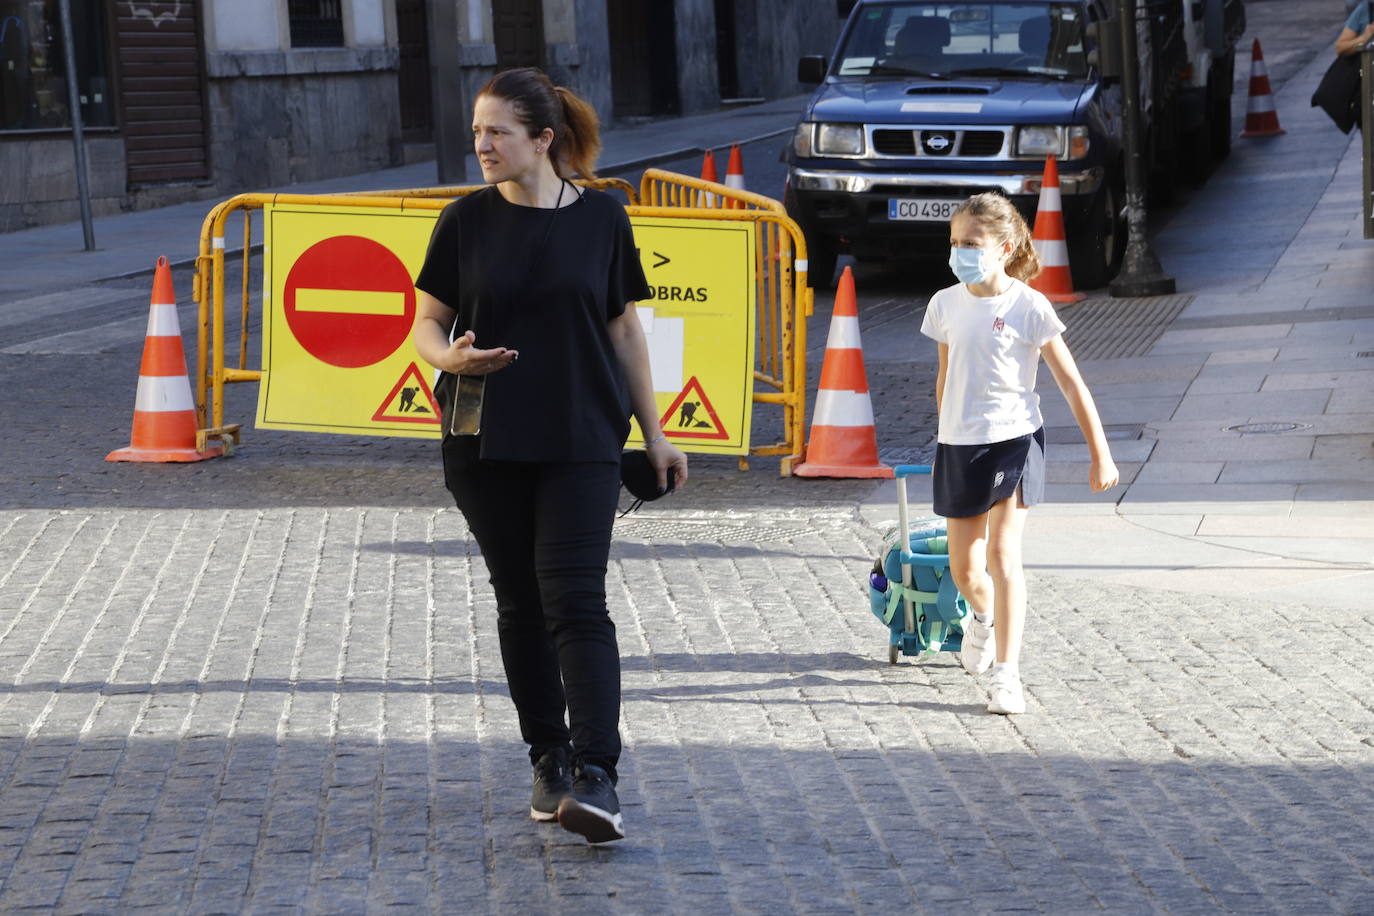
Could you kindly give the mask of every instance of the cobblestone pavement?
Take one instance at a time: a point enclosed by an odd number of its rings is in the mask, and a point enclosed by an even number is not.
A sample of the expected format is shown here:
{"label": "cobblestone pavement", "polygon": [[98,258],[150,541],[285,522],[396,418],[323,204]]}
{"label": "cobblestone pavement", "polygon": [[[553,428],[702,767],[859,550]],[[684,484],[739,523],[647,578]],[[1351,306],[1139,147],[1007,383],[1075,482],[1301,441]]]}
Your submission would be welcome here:
{"label": "cobblestone pavement", "polygon": [[456,510],[294,508],[249,510],[88,510],[0,513],[1,664],[15,675],[0,697],[0,911],[305,911],[600,912],[1370,912],[1374,907],[1374,738],[1369,623],[1308,607],[1197,605],[1178,595],[1036,578],[1027,649],[1028,716],[989,717],[982,686],[947,656],[923,666],[885,664],[885,630],[868,612],[860,584],[877,535],[843,511],[777,512],[744,520],[647,517],[624,522],[608,580],[623,649],[625,755],[621,788],[630,839],[606,850],[527,819],[528,771],[505,690],[485,575]]}

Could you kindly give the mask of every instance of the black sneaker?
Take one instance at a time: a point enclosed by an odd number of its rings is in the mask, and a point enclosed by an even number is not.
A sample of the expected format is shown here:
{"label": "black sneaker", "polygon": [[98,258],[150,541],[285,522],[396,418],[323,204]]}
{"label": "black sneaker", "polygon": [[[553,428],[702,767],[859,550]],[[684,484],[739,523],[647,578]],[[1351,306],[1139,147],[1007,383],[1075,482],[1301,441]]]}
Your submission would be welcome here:
{"label": "black sneaker", "polygon": [[534,763],[533,788],[530,815],[536,821],[548,822],[556,819],[560,803],[574,789],[568,763],[568,754],[565,748],[557,747],[548,750]]}
{"label": "black sneaker", "polygon": [[584,836],[589,843],[602,843],[621,839],[625,837],[617,794],[610,778],[605,770],[595,765],[583,764],[575,769],[572,791],[558,806],[557,816],[559,823],[564,829]]}

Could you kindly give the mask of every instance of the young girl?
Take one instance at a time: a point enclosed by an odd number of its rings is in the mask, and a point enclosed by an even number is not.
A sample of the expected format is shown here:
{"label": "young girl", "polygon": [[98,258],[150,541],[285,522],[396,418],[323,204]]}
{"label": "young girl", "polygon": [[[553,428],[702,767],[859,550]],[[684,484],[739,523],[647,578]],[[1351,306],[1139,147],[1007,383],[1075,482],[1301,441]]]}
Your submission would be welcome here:
{"label": "young girl", "polygon": [[1114,486],[1119,478],[1093,401],[1060,334],[1065,327],[1044,295],[1025,284],[1041,270],[1027,226],[1012,204],[998,193],[971,196],[952,216],[950,266],[960,283],[937,292],[929,301],[921,331],[938,342],[939,360],[936,394],[939,421],[933,483],[935,512],[946,517],[951,568],[956,584],[975,612],[963,638],[960,661],[970,673],[981,674],[994,664],[988,711],[1001,714],[1023,713],[1025,705],[1018,669],[1026,602],[1020,543],[1028,508],[1042,501],[1044,482],[1044,437],[1035,380],[1040,356],[1044,357],[1081,430],[1091,455],[1089,482],[1094,493]]}

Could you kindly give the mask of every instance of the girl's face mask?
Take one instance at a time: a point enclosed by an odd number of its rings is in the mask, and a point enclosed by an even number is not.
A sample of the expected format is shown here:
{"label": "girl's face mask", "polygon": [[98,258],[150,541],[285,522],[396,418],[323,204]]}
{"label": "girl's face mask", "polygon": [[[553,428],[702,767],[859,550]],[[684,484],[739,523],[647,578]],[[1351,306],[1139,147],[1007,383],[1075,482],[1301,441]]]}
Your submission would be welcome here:
{"label": "girl's face mask", "polygon": [[967,284],[983,283],[1001,262],[1000,253],[994,248],[973,248],[951,247],[949,262],[949,267],[960,282]]}

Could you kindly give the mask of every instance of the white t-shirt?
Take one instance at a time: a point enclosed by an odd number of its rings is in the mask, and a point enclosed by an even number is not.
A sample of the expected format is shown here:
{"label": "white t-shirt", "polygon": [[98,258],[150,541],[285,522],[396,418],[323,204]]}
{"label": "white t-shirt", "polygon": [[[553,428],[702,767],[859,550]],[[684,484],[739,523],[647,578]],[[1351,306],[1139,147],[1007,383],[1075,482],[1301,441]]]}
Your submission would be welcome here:
{"label": "white t-shirt", "polygon": [[948,360],[937,434],[938,442],[951,445],[993,444],[1032,433],[1043,425],[1035,386],[1041,348],[1065,329],[1047,297],[1015,278],[1003,294],[988,298],[975,297],[963,283],[943,289],[931,296],[920,332],[948,346]]}

